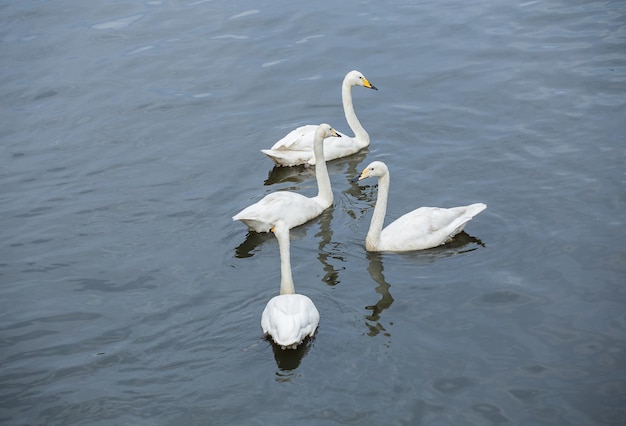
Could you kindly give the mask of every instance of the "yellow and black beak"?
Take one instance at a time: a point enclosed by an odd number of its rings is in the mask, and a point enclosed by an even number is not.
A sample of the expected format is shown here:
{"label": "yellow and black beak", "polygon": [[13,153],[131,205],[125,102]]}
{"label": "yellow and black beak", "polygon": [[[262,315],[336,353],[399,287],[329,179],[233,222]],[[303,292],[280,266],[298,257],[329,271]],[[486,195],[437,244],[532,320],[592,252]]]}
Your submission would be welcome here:
{"label": "yellow and black beak", "polygon": [[360,175],[356,177],[351,180],[352,183],[355,183],[359,181],[369,177],[369,169],[367,168],[365,169],[364,169]]}
{"label": "yellow and black beak", "polygon": [[375,86],[370,83],[364,76],[362,79],[364,87],[369,88],[374,90],[378,90]]}

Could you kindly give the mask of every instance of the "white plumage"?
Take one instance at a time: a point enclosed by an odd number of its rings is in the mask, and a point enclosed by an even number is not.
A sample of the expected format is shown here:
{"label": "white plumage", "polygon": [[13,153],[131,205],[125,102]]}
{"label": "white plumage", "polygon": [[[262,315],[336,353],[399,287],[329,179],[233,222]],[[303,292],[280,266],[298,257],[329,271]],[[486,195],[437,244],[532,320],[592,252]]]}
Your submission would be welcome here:
{"label": "white plumage", "polygon": [[378,177],[379,181],[377,199],[365,244],[368,251],[387,251],[396,252],[418,250],[435,247],[445,243],[459,233],[472,218],[486,208],[486,204],[478,203],[466,206],[450,208],[422,207],[405,214],[383,229],[383,224],[386,212],[390,180],[388,168],[383,162],[374,161],[365,168],[358,179],[360,180],[370,177]]}
{"label": "white plumage", "polygon": [[234,216],[232,220],[239,220],[246,224],[250,230],[258,232],[268,232],[277,221],[282,220],[290,228],[300,225],[318,216],[333,203],[333,196],[330,179],[324,158],[324,138],[333,137],[340,137],[334,129],[328,124],[320,124],[315,131],[313,150],[318,161],[315,170],[318,187],[318,195],[314,197],[307,197],[297,193],[286,191],[280,191],[269,194],[255,204],[249,206]]}
{"label": "white plumage", "polygon": [[[324,157],[327,161],[351,155],[366,147],[371,143],[369,135],[362,126],[355,113],[352,100],[352,86],[361,86],[375,90],[379,90],[369,82],[360,71],[350,71],[345,77],[342,84],[342,100],[345,117],[355,136],[351,137],[340,132],[341,139],[330,138],[324,142]],[[317,126],[313,125],[305,125],[292,131],[273,145],[270,149],[260,150],[280,166],[293,166],[301,164],[316,164],[316,159],[313,150],[313,144],[314,136]]]}
{"label": "white plumage", "polygon": [[261,325],[264,334],[271,336],[275,343],[279,345],[284,349],[295,349],[306,337],[314,335],[319,323],[319,313],[313,302],[306,295],[296,294],[292,277],[290,259],[289,227],[282,221],[278,221],[272,229],[278,241],[280,253],[281,275],[280,294],[272,298],[267,304],[262,314]]}

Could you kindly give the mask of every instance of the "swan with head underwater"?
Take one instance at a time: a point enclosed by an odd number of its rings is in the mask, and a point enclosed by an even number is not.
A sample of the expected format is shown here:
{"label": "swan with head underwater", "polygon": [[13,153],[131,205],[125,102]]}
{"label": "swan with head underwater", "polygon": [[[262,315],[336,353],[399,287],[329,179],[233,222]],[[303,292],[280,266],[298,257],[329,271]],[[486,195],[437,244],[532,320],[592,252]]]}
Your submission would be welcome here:
{"label": "swan with head underwater", "polygon": [[262,314],[261,325],[264,335],[270,336],[276,344],[280,345],[282,349],[295,349],[306,337],[313,336],[318,326],[320,317],[317,309],[311,299],[304,295],[295,293],[290,262],[290,251],[289,228],[285,222],[278,220],[272,229],[278,241],[280,256],[281,273],[280,294],[272,298],[267,304]]}
{"label": "swan with head underwater", "polygon": [[484,203],[477,203],[466,206],[449,208],[421,207],[403,215],[383,229],[383,224],[386,212],[390,180],[389,170],[385,163],[378,161],[374,161],[366,167],[358,178],[359,181],[369,177],[378,177],[378,194],[368,233],[365,241],[366,251],[383,251],[398,252],[428,249],[444,244],[464,229],[465,225],[476,215],[487,207]]}
{"label": "swan with head underwater", "polygon": [[246,224],[250,230],[257,232],[268,232],[276,222],[283,221],[289,229],[302,224],[316,217],[333,204],[333,194],[324,155],[324,138],[334,137],[338,141],[341,136],[329,125],[324,123],[317,126],[314,136],[313,152],[317,161],[315,171],[318,188],[318,194],[314,197],[307,197],[298,193],[287,191],[280,191],[269,194],[259,201],[247,207],[233,217],[233,220],[239,220]]}
{"label": "swan with head underwater", "polygon": [[[354,110],[352,98],[352,86],[360,86],[375,90],[379,90],[373,86],[361,72],[354,70],[346,74],[342,84],[342,100],[345,117],[348,124],[355,136],[351,137],[341,133],[341,140],[329,138],[324,145],[324,158],[328,161],[351,155],[370,145],[370,137],[359,121]],[[276,143],[270,149],[260,150],[279,166],[294,166],[302,164],[314,165],[317,161],[313,152],[313,143],[316,125],[305,125],[292,131]]]}

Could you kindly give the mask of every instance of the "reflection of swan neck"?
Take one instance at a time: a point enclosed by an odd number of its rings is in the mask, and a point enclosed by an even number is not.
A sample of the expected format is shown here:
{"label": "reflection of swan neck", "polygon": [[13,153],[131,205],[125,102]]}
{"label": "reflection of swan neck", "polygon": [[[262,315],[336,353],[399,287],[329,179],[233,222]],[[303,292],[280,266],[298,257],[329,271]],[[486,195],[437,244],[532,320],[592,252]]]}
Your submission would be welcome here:
{"label": "reflection of swan neck", "polygon": [[379,244],[384,221],[386,213],[389,188],[390,184],[390,174],[387,172],[378,178],[378,191],[377,198],[368,233],[366,237],[366,248],[370,250],[375,250]]}
{"label": "reflection of swan neck", "polygon": [[355,134],[355,138],[363,148],[370,144],[370,139],[369,135],[363,127],[358,119],[354,110],[352,98],[352,86],[345,78],[342,85],[342,100],[345,117],[349,126]]}
{"label": "reflection of swan neck", "polygon": [[290,261],[290,242],[288,230],[282,231],[275,231],[279,246],[281,269],[281,273],[280,294],[295,294],[295,290],[292,275]]}
{"label": "reflection of swan neck", "polygon": [[324,157],[324,138],[319,130],[315,133],[313,146],[315,161],[315,171],[318,190],[317,198],[325,209],[326,208],[333,204],[333,194],[327,167]]}

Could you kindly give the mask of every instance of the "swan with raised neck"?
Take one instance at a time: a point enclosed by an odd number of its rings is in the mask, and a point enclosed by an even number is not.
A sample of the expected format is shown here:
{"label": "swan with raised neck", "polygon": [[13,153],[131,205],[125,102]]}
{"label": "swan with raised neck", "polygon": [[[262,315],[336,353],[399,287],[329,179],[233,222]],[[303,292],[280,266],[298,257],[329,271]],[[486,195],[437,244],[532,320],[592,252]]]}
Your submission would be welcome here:
{"label": "swan with raised neck", "polygon": [[388,167],[382,161],[374,161],[364,169],[358,179],[359,181],[371,177],[378,177],[378,193],[368,232],[365,241],[366,251],[390,251],[395,252],[419,250],[431,248],[444,244],[464,229],[465,225],[476,215],[487,207],[484,203],[477,203],[465,206],[449,208],[427,207],[421,207],[403,215],[383,229],[383,225],[387,209],[387,205],[390,183],[390,176]]}

